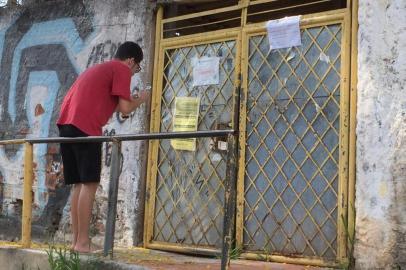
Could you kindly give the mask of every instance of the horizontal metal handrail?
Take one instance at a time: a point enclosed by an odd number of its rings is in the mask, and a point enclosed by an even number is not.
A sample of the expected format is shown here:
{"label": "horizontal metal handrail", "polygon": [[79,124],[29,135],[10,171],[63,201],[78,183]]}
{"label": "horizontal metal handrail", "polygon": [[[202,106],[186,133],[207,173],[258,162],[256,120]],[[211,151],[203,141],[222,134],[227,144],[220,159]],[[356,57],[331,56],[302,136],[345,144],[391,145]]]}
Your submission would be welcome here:
{"label": "horizontal metal handrail", "polygon": [[77,137],[54,137],[34,138],[18,139],[4,140],[0,140],[0,145],[23,144],[26,142],[34,144],[49,143],[73,143],[96,142],[105,142],[120,141],[143,140],[172,139],[183,138],[192,138],[215,137],[221,137],[226,136],[230,134],[235,134],[236,130],[206,130],[208,131],[184,132],[177,132],[155,133],[129,134],[123,134],[111,136],[99,136]]}
{"label": "horizontal metal handrail", "polygon": [[119,161],[118,154],[121,150],[121,141],[148,140],[176,139],[189,138],[218,137],[232,137],[237,135],[237,131],[230,129],[227,130],[212,130],[189,132],[144,133],[138,134],[125,134],[109,136],[68,137],[55,137],[31,138],[8,140],[0,140],[0,145],[9,145],[24,144],[25,148],[24,161],[24,190],[23,209],[22,232],[22,240],[21,238],[22,247],[27,248],[31,247],[32,197],[32,185],[34,176],[33,167],[33,157],[34,153],[33,148],[33,144],[54,143],[74,143],[97,142],[113,142],[113,155],[110,175],[109,202],[108,224],[106,224],[106,229],[111,235],[105,238],[105,243],[104,252],[106,257],[109,249],[112,252],[114,237],[115,216],[118,185],[118,175]]}
{"label": "horizontal metal handrail", "polygon": [[57,137],[39,138],[25,139],[25,141],[33,144],[46,143],[73,143],[96,142],[107,142],[120,141],[143,140],[170,139],[185,138],[191,138],[214,137],[221,137],[226,136],[230,134],[234,134],[236,132],[233,130],[210,130],[206,131],[186,132],[177,132],[155,133],[131,134],[125,134],[109,136],[99,136],[77,137]]}

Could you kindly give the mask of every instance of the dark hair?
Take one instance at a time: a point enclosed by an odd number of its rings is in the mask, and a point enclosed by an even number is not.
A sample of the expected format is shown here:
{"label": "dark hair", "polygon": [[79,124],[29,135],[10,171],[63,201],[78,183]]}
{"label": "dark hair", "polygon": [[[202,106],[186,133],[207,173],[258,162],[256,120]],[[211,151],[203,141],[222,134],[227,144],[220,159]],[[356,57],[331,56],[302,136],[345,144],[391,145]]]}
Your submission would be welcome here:
{"label": "dark hair", "polygon": [[115,57],[117,59],[121,60],[125,60],[129,58],[134,58],[135,62],[140,63],[143,59],[143,53],[141,47],[136,43],[128,41],[127,41],[122,44],[119,47],[116,52]]}

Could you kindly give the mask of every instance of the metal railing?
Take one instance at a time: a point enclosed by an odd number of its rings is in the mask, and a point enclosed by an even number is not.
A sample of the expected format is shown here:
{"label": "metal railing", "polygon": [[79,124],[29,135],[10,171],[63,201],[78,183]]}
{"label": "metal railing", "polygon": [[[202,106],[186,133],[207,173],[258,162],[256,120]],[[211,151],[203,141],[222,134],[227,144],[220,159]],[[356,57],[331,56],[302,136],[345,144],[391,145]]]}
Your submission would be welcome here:
{"label": "metal railing", "polygon": [[62,137],[32,138],[0,141],[0,145],[24,144],[24,171],[23,196],[22,227],[21,246],[26,249],[31,247],[32,202],[32,185],[34,176],[33,165],[34,154],[33,149],[33,144],[64,143],[108,142],[113,143],[112,148],[108,200],[108,211],[106,221],[106,227],[103,252],[104,256],[108,255],[113,256],[114,241],[116,212],[117,212],[117,202],[121,157],[121,142],[126,141],[152,140],[191,138],[218,137],[227,137],[228,148],[227,157],[227,166],[225,186],[225,197],[223,227],[223,239],[221,255],[222,260],[221,269],[228,269],[230,260],[229,252],[233,243],[235,211],[236,203],[236,167],[237,149],[236,140],[237,132],[234,130],[212,130],[210,131],[182,132],[156,133],[119,135],[109,136],[94,136],[74,138]]}

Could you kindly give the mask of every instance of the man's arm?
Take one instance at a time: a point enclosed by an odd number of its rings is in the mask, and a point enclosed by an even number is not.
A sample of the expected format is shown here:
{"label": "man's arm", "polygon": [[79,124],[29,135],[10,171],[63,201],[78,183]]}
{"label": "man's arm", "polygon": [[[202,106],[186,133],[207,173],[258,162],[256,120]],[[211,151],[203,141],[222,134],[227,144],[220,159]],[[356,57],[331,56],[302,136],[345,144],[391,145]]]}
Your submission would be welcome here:
{"label": "man's arm", "polygon": [[127,100],[119,97],[119,102],[117,107],[117,111],[118,111],[124,115],[128,115],[129,114],[137,108],[143,103],[147,101],[149,98],[149,92],[145,91],[140,91],[138,95],[139,96],[132,96],[130,101]]}

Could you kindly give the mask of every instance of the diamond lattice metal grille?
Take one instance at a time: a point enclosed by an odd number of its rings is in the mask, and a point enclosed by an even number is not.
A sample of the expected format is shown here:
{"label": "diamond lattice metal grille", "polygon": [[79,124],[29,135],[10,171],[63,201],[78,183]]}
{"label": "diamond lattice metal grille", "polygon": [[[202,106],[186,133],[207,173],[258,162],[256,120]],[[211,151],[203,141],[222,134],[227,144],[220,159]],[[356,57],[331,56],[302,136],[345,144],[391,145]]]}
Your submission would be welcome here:
{"label": "diamond lattice metal grille", "polygon": [[[173,150],[169,140],[162,140],[159,144],[157,181],[155,207],[155,215],[153,240],[163,242],[220,248],[223,222],[224,192],[223,183],[226,171],[226,156],[224,152],[213,149],[212,139],[197,139],[196,152]],[[165,59],[163,76],[164,82],[161,100],[161,120],[160,129],[162,133],[172,131],[173,110],[176,97],[200,97],[200,105],[198,130],[207,130],[218,129],[218,124],[227,124],[231,122],[233,111],[233,93],[234,89],[236,41],[226,41],[214,43],[164,50]],[[220,57],[220,84],[214,85],[193,87],[192,68],[193,57],[214,56]]]}
{"label": "diamond lattice metal grille", "polygon": [[267,35],[252,36],[249,40],[246,167],[244,184],[245,192],[244,219],[244,246],[246,250],[264,253],[281,254],[335,258],[337,250],[337,207],[339,155],[340,89],[341,45],[341,24],[302,29],[302,46],[288,49],[270,50]]}

